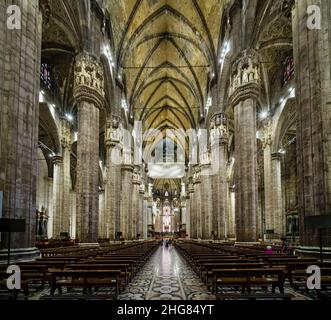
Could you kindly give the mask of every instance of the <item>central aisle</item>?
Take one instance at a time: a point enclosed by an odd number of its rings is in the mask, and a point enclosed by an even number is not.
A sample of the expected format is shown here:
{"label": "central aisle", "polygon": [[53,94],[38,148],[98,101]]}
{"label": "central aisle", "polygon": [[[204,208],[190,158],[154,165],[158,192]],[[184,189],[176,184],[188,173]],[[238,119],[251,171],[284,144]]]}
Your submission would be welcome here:
{"label": "central aisle", "polygon": [[177,253],[176,249],[171,246],[168,248],[160,247],[129,285],[123,293],[119,295],[118,299],[123,300],[214,300],[215,296],[208,292],[207,287],[203,284],[195,273],[182,257]]}

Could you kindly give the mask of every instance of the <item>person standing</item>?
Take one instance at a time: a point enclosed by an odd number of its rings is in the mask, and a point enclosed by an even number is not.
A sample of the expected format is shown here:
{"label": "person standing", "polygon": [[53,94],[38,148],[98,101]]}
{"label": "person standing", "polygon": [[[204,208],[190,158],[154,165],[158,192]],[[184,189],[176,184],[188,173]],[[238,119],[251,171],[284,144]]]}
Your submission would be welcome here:
{"label": "person standing", "polygon": [[286,238],[282,237],[284,238],[281,238],[282,243],[281,246],[281,253],[282,253],[286,254],[288,251],[288,244],[286,240]]}

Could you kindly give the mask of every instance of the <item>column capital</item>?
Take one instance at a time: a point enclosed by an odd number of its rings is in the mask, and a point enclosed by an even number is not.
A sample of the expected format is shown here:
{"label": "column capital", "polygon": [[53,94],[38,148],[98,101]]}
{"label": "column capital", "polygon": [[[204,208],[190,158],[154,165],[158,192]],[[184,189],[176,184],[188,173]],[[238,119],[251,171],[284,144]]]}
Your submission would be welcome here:
{"label": "column capital", "polygon": [[131,164],[122,164],[121,166],[121,170],[125,171],[129,171],[133,172],[134,168],[135,167]]}
{"label": "column capital", "polygon": [[104,75],[102,66],[98,59],[94,56],[90,54],[85,51],[83,51],[76,56],[74,70],[74,83],[73,94],[74,98],[78,103],[83,102],[89,102],[94,104],[98,108],[102,108],[104,105]]}
{"label": "column capital", "polygon": [[116,115],[112,115],[106,122],[105,142],[106,147],[114,147],[120,143],[121,139],[121,130],[119,125],[122,118]]}
{"label": "column capital", "polygon": [[54,157],[53,155],[52,162],[55,166],[56,165],[61,164],[63,161],[63,157],[59,155],[55,155]]}
{"label": "column capital", "polygon": [[272,144],[272,120],[268,120],[265,124],[263,128],[263,132],[262,147],[264,150],[267,146],[271,146]]}
{"label": "column capital", "polygon": [[228,144],[229,138],[228,125],[228,121],[227,116],[223,113],[216,113],[212,116],[210,124],[210,140],[211,146],[214,146],[218,144],[219,146],[226,145]]}
{"label": "column capital", "polygon": [[188,191],[190,194],[194,193],[194,188],[193,183],[190,183],[188,187]]}
{"label": "column capital", "polygon": [[200,167],[200,171],[201,173],[205,171],[210,169],[211,165],[211,164],[209,161],[208,163],[204,163],[200,164],[199,169]]}
{"label": "column capital", "polygon": [[281,160],[283,156],[283,154],[279,152],[275,152],[271,154],[271,160]]}
{"label": "column capital", "polygon": [[135,172],[135,171],[134,169],[132,176],[132,183],[136,185],[139,185],[140,187],[141,182],[140,175]]}
{"label": "column capital", "polygon": [[139,192],[141,195],[145,195],[145,185],[144,184],[140,184],[139,188]]}
{"label": "column capital", "polygon": [[259,96],[261,88],[261,80],[259,57],[257,52],[253,49],[247,49],[240,53],[239,56],[233,64],[232,67],[231,78],[231,82],[229,92],[229,99],[231,106],[236,106],[240,102],[250,98],[256,99]]}

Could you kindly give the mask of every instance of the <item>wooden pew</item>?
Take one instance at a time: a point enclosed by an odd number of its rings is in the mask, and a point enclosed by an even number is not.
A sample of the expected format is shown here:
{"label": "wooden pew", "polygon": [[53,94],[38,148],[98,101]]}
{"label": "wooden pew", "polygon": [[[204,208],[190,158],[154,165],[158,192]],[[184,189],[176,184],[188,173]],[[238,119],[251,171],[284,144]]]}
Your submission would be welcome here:
{"label": "wooden pew", "polygon": [[117,269],[121,270],[120,280],[123,278],[125,286],[127,284],[128,284],[129,280],[131,280],[133,275],[132,268],[131,270],[132,265],[128,263],[117,262],[115,263],[113,262],[109,264],[98,264],[86,263],[70,264],[66,265],[66,269],[69,270],[69,269],[76,270],[110,270]]}
{"label": "wooden pew", "polygon": [[292,299],[294,296],[293,294],[283,293],[222,293],[216,295],[216,300],[275,300],[279,299],[288,301]]}
{"label": "wooden pew", "polygon": [[213,283],[212,287],[213,293],[217,294],[218,286],[241,287],[244,293],[246,289],[249,293],[253,285],[264,287],[271,285],[273,294],[275,292],[275,288],[278,287],[280,292],[284,293],[285,270],[282,268],[250,268],[246,269],[240,268],[234,269],[213,269]]}
{"label": "wooden pew", "polygon": [[83,292],[87,292],[87,289],[91,294],[91,287],[115,287],[116,296],[120,291],[120,279],[121,271],[120,269],[106,270],[90,269],[92,270],[81,270],[63,269],[65,270],[49,269],[52,276],[51,295],[55,295],[54,294],[57,288],[60,295],[62,292],[62,287],[65,286],[70,288],[77,287],[83,287]]}
{"label": "wooden pew", "polygon": [[244,261],[239,263],[237,262],[220,262],[222,263],[216,262],[212,262],[203,264],[203,268],[200,277],[208,287],[209,285],[209,278],[213,279],[214,274],[213,270],[222,269],[238,269],[236,268],[244,269],[248,268],[247,269],[263,267],[265,266],[263,263],[259,262],[244,262]]}

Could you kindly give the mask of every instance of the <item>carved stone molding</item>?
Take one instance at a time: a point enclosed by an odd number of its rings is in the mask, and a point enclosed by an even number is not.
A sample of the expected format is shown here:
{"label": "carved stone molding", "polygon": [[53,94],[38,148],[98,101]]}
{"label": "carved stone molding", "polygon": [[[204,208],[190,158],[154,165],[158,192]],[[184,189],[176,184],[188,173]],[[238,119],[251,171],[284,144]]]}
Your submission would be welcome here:
{"label": "carved stone molding", "polygon": [[55,155],[52,159],[52,163],[55,165],[61,164],[63,162],[63,158],[59,155]]}
{"label": "carved stone molding", "polygon": [[104,106],[104,78],[103,69],[99,61],[93,56],[85,52],[83,52],[76,56],[76,63],[74,69],[74,85],[73,96],[77,102],[85,101],[93,103],[96,107],[101,108]]}
{"label": "carved stone molding", "polygon": [[143,195],[145,194],[145,184],[141,183],[139,189],[139,193]]}
{"label": "carved stone molding", "polygon": [[201,183],[201,173],[199,168],[196,168],[194,173],[193,176],[193,184],[197,184]]}
{"label": "carved stone molding", "polygon": [[279,152],[276,152],[271,154],[271,159],[274,160],[278,160],[278,161],[282,159],[283,155],[283,154]]}
{"label": "carved stone molding", "polygon": [[263,128],[262,148],[264,149],[268,146],[271,146],[272,142],[272,122],[270,119],[269,122],[268,120]]}
{"label": "carved stone molding", "polygon": [[230,104],[233,106],[237,105],[239,102],[245,100],[249,98],[256,98],[259,96],[261,87],[261,82],[260,65],[258,55],[256,51],[252,49],[247,50],[243,51],[239,58],[235,61],[232,67],[231,80],[230,88],[229,92],[230,100]]}
{"label": "carved stone molding", "polygon": [[188,192],[190,193],[194,193],[194,187],[192,183],[190,183],[188,187]]}
{"label": "carved stone molding", "polygon": [[218,143],[220,145],[227,145],[229,140],[228,123],[227,116],[223,113],[217,113],[211,118],[210,129],[210,140],[211,146],[213,146]]}
{"label": "carved stone molding", "polygon": [[121,129],[119,125],[121,120],[120,116],[112,115],[111,119],[107,120],[106,127],[105,142],[106,146],[116,146],[119,142],[120,144],[122,134],[121,133]]}

